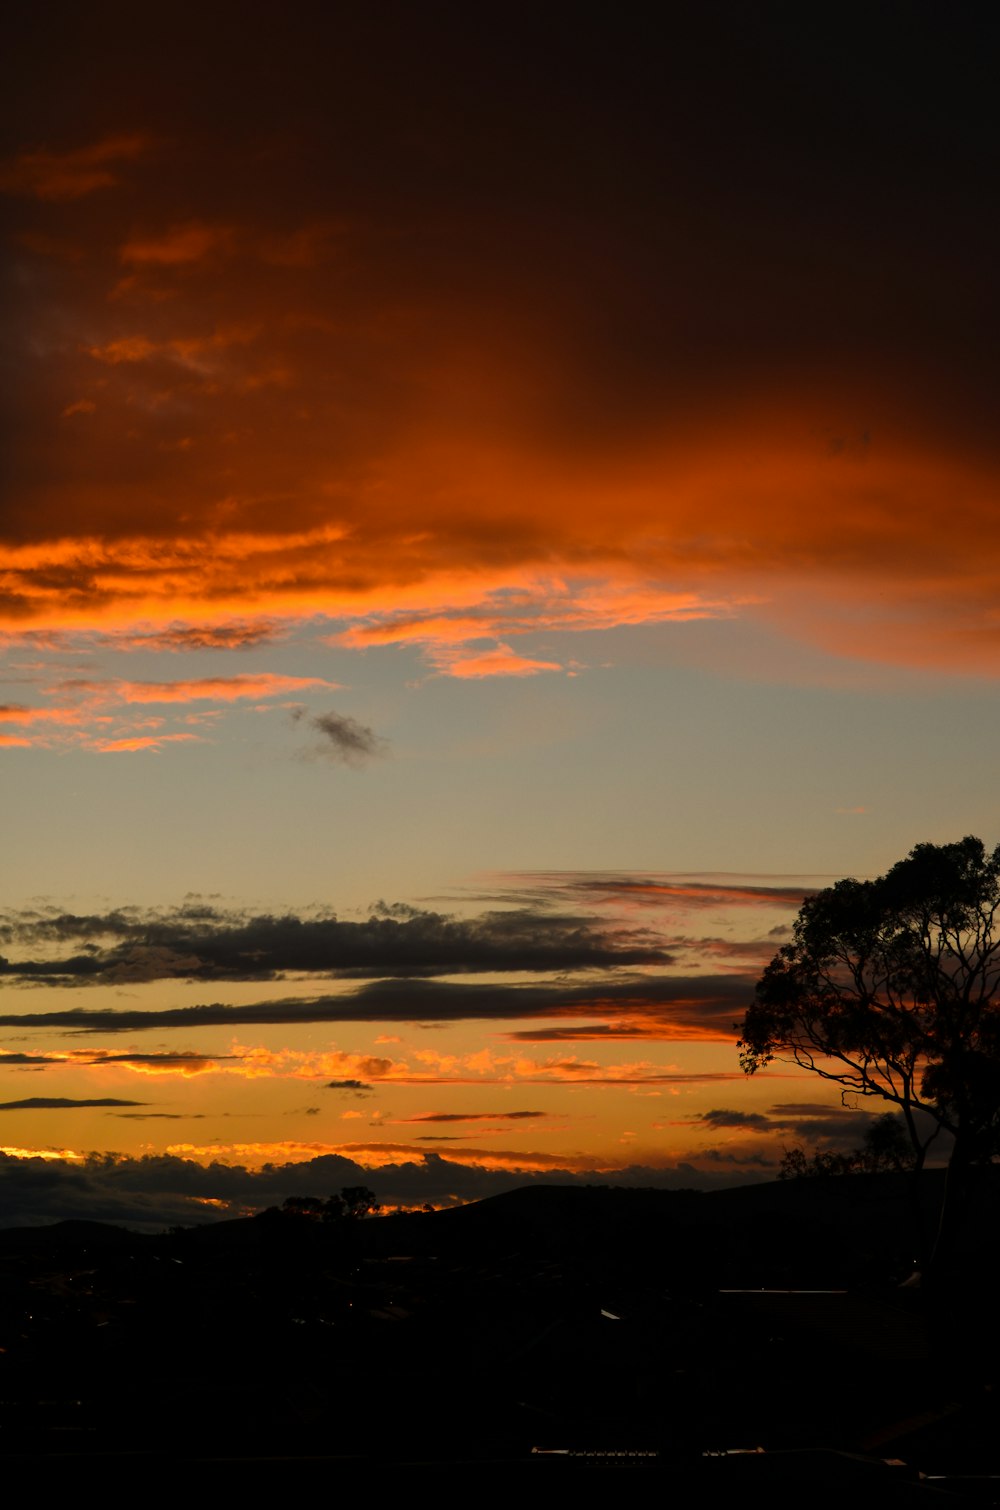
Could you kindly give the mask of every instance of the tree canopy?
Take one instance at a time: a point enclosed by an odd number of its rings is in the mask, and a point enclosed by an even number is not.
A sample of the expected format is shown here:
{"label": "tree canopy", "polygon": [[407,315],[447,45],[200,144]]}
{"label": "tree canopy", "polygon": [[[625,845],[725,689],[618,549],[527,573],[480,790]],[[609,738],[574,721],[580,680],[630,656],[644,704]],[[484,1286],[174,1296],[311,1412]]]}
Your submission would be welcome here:
{"label": "tree canopy", "polygon": [[[337,1222],[344,1218],[360,1218],[381,1212],[381,1204],[372,1190],[365,1186],[343,1187],[340,1193],[332,1195],[325,1201],[317,1197],[292,1196],[285,1199],[280,1212],[283,1216],[302,1219],[313,1223],[324,1222]],[[276,1212],[278,1208],[270,1208]]]}
{"label": "tree canopy", "polygon": [[874,1118],[866,1130],[861,1147],[845,1152],[832,1149],[815,1150],[810,1158],[805,1149],[799,1145],[785,1149],[778,1176],[779,1180],[864,1174],[899,1173],[914,1167],[916,1157],[902,1119],[897,1113],[888,1112]]}
{"label": "tree canopy", "polygon": [[844,880],[806,899],[795,922],[792,941],[781,949],[763,973],[742,1025],[741,1064],[750,1075],[776,1058],[788,1059],[860,1096],[878,1096],[900,1108],[920,1165],[932,1140],[942,1129],[953,1137],[952,1164],[987,1161],[1000,1151],[1000,846],[989,853],[980,839],[968,837],[949,845],[922,844],[875,881]]}

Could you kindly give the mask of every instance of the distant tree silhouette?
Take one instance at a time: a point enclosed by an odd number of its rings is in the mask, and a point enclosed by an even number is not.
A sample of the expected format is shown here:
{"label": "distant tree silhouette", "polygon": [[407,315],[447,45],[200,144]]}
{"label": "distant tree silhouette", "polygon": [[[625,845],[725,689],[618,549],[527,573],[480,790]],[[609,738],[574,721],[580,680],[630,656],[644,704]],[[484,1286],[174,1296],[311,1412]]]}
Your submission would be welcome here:
{"label": "distant tree silhouette", "polygon": [[900,1172],[914,1169],[916,1162],[916,1153],[907,1132],[906,1124],[900,1115],[888,1112],[875,1118],[864,1134],[863,1147],[858,1153],[861,1169],[867,1173]]}
{"label": "distant tree silhouette", "polygon": [[376,1197],[374,1192],[364,1186],[342,1187],[340,1198],[345,1206],[345,1213],[348,1217],[359,1218],[372,1214],[377,1214],[381,1209],[381,1204]]}
{"label": "distant tree silhouette", "polygon": [[303,1196],[292,1196],[285,1199],[280,1209],[273,1207],[259,1214],[273,1220],[279,1218],[289,1218],[311,1223],[329,1223],[338,1222],[345,1218],[359,1218],[380,1212],[381,1205],[374,1192],[365,1186],[342,1187],[341,1193],[332,1195],[325,1201],[317,1197]]}
{"label": "distant tree silhouette", "polygon": [[778,1175],[779,1180],[841,1176],[856,1172],[854,1155],[825,1150],[816,1151],[810,1156],[802,1145],[784,1149]]}
{"label": "distant tree silhouette", "polygon": [[357,1219],[380,1212],[381,1206],[374,1192],[365,1186],[350,1186],[324,1200],[310,1196],[291,1196],[285,1199],[280,1207],[271,1207],[257,1213],[257,1219],[279,1246],[290,1240],[297,1245],[308,1238],[311,1243],[319,1241],[321,1227],[341,1228],[341,1242],[347,1239],[348,1219]]}
{"label": "distant tree silhouette", "polygon": [[324,1213],[324,1203],[317,1198],[292,1196],[283,1201],[282,1212],[292,1216],[296,1216],[315,1221],[320,1220]]}
{"label": "distant tree silhouette", "polygon": [[898,1114],[886,1113],[874,1119],[864,1134],[863,1147],[847,1152],[824,1150],[813,1151],[811,1158],[803,1147],[797,1146],[784,1150],[778,1179],[839,1176],[859,1173],[875,1174],[913,1169],[916,1161],[904,1122]]}
{"label": "distant tree silhouette", "polygon": [[946,1261],[972,1165],[991,1160],[1000,1149],[1000,846],[988,853],[981,840],[971,836],[948,845],[921,844],[883,876],[871,881],[844,880],[805,900],[794,926],[793,941],[781,949],[764,971],[742,1025],[741,1064],[749,1075],[776,1059],[785,1059],[841,1086],[845,1095],[877,1096],[898,1106],[908,1135],[916,1171],[922,1169],[930,1146],[943,1131],[952,1139],[945,1193],[936,1242],[923,1256],[925,1267],[938,1268]]}

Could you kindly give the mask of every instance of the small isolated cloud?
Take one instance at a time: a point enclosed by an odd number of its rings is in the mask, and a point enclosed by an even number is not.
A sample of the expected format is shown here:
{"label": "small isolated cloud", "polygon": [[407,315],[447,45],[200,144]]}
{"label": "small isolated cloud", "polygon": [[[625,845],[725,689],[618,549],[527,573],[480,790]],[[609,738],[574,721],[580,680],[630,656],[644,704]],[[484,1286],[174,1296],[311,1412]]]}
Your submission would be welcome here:
{"label": "small isolated cloud", "polygon": [[532,676],[544,672],[558,672],[566,670],[560,663],[542,660],[520,655],[508,645],[501,643],[494,648],[478,653],[462,654],[450,646],[436,651],[431,655],[435,667],[442,674],[461,679],[477,679],[499,676]]}
{"label": "small isolated cloud", "polygon": [[366,1095],[371,1093],[372,1087],[366,1082],[356,1079],[337,1079],[327,1082],[326,1088],[331,1089],[349,1091],[359,1095]]}
{"label": "small isolated cloud", "polygon": [[304,709],[294,709],[292,715],[296,722],[307,719],[309,727],[317,731],[323,738],[323,743],[315,747],[315,752],[328,758],[353,766],[358,766],[382,754],[385,748],[385,741],[370,728],[352,717],[331,711],[325,714],[307,716]]}
{"label": "small isolated cloud", "polygon": [[112,1112],[108,1114],[124,1119],[141,1121],[152,1120],[204,1120],[204,1113],[177,1113],[155,1112],[147,1113],[125,1112]]}

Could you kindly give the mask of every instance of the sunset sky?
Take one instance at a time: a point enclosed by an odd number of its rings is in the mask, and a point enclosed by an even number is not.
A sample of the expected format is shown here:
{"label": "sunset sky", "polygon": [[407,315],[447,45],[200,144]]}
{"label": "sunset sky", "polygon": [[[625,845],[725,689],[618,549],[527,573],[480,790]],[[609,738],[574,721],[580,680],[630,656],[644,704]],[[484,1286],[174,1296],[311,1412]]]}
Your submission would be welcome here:
{"label": "sunset sky", "polygon": [[0,730],[4,863],[0,872],[0,1195],[6,1222],[85,1214],[152,1224],[196,1220],[366,1180],[387,1204],[466,1199],[538,1178],[703,1186],[774,1176],[783,1145],[825,1138],[850,1147],[864,1126],[819,1081],[780,1065],[748,1082],[740,1071],[733,1026],[809,889],[884,870],[918,842],[999,837],[1000,524],[996,23],[977,6],[515,3],[69,4],[12,0],[5,13],[7,136],[0,176],[6,233],[5,473],[0,544]]}

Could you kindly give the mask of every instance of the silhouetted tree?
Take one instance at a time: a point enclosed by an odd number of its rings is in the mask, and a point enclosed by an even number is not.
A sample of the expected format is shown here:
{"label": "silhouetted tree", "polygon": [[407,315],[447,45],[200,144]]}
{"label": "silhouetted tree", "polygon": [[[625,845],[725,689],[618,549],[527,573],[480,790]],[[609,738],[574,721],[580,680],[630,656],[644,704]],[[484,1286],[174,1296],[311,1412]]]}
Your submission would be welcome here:
{"label": "silhouetted tree", "polygon": [[347,1217],[359,1218],[381,1211],[381,1205],[373,1191],[364,1186],[343,1187],[340,1193],[332,1195],[326,1200],[309,1196],[292,1196],[285,1199],[281,1208],[272,1207],[258,1215],[272,1222],[280,1218],[297,1220],[300,1224],[333,1223]]}
{"label": "silhouetted tree", "polygon": [[828,1150],[817,1150],[810,1156],[802,1146],[796,1146],[784,1150],[778,1176],[780,1180],[842,1176],[857,1172],[857,1156]]}
{"label": "silhouetted tree", "polygon": [[899,1114],[888,1112],[875,1118],[865,1132],[862,1147],[855,1155],[859,1162],[859,1168],[867,1173],[896,1173],[914,1169],[916,1162],[916,1153],[908,1135],[905,1122]]}
{"label": "silhouetted tree", "polygon": [[320,1220],[324,1212],[324,1204],[319,1198],[294,1196],[284,1199],[282,1210],[285,1214],[314,1221]]}
{"label": "silhouetted tree", "polygon": [[381,1204],[376,1197],[374,1192],[364,1186],[342,1187],[341,1196],[345,1209],[345,1214],[350,1217],[359,1218],[372,1214],[377,1214],[381,1209]]}
{"label": "silhouetted tree", "polygon": [[903,1120],[898,1114],[885,1113],[872,1121],[865,1133],[862,1147],[848,1152],[817,1150],[810,1157],[802,1146],[797,1146],[784,1150],[778,1179],[848,1175],[858,1173],[876,1174],[914,1169],[916,1160]]}
{"label": "silhouetted tree", "polygon": [[968,837],[951,845],[920,844],[885,875],[872,881],[844,880],[806,900],[795,923],[792,942],[781,949],[763,973],[742,1025],[741,1064],[750,1075],[776,1058],[788,1060],[842,1086],[845,1095],[878,1096],[900,1108],[918,1173],[934,1140],[943,1130],[953,1139],[938,1236],[929,1262],[940,1265],[947,1252],[971,1164],[991,1160],[1000,1146],[1000,846],[989,854],[980,839]]}

